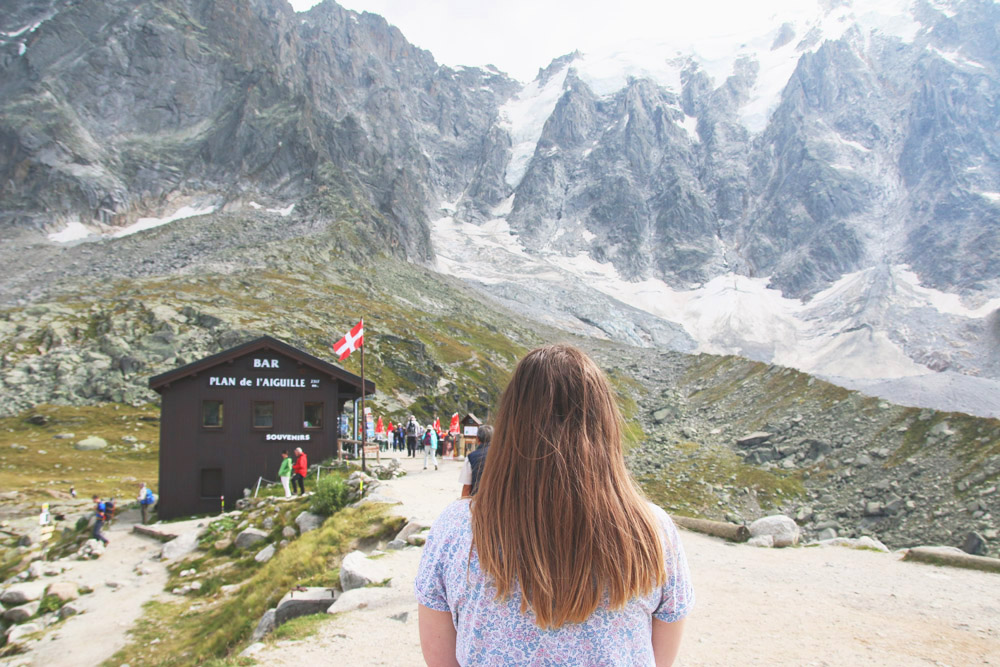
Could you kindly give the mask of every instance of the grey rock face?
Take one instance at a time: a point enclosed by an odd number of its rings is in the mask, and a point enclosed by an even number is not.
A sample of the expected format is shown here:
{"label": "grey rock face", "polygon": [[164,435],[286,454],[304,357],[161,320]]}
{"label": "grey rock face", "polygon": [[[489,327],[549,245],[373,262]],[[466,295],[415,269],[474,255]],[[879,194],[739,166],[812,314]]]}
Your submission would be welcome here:
{"label": "grey rock face", "polygon": [[303,511],[296,517],[295,521],[298,526],[300,534],[313,530],[321,526],[325,519],[325,517],[307,511]]}

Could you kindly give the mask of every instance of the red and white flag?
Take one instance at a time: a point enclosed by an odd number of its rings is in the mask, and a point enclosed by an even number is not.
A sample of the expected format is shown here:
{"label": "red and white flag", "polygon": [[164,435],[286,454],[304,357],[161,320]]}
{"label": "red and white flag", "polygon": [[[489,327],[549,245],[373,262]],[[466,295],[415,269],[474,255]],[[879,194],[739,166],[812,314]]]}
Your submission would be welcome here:
{"label": "red and white flag", "polygon": [[460,423],[459,413],[455,412],[452,417],[449,428],[449,433],[456,433],[460,432],[459,421]]}
{"label": "red and white flag", "polygon": [[340,360],[344,360],[353,352],[360,348],[363,344],[364,329],[362,320],[332,346],[334,353],[338,355]]}

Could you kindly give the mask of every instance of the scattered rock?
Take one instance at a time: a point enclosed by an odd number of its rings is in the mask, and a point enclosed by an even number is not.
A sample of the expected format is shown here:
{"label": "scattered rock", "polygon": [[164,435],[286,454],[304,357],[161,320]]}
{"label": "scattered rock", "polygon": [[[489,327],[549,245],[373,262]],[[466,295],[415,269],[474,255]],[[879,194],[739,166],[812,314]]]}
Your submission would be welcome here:
{"label": "scattered rock", "polygon": [[3,619],[8,622],[16,624],[24,623],[37,614],[40,605],[40,601],[32,601],[21,605],[10,608],[3,612]]}
{"label": "scattered rock", "polygon": [[265,563],[269,561],[274,555],[276,550],[274,545],[269,545],[256,554],[255,561],[261,563]]}
{"label": "scattered rock", "polygon": [[772,548],[774,545],[774,539],[772,535],[759,535],[749,539],[747,542],[748,546],[768,548]]}
{"label": "scattered rock", "polygon": [[0,601],[7,607],[11,607],[25,604],[33,601],[40,600],[44,593],[46,586],[44,582],[31,582],[27,583],[15,584],[7,588],[0,597]]}
{"label": "scattered rock", "polygon": [[178,536],[164,545],[160,553],[161,560],[174,560],[179,559],[195,551],[201,533],[201,529],[187,531]]}
{"label": "scattered rock", "polygon": [[10,628],[7,632],[7,640],[9,644],[15,644],[20,640],[26,636],[39,631],[42,629],[41,625],[37,623],[26,623],[21,625],[16,625]]}
{"label": "scattered rock", "polygon": [[343,558],[340,569],[340,579],[341,587],[344,592],[376,583],[380,583],[388,578],[388,574],[381,564],[366,557],[362,551],[353,551]]}
{"label": "scattered rock", "polygon": [[255,528],[245,528],[237,537],[235,543],[236,548],[243,549],[250,547],[267,539],[267,533]]}
{"label": "scattered rock", "polygon": [[74,600],[78,597],[78,589],[76,584],[68,581],[58,581],[50,584],[46,591],[46,595],[54,596],[64,603]]}
{"label": "scattered rock", "polygon": [[773,546],[777,548],[796,545],[800,537],[800,530],[797,524],[789,517],[782,515],[772,515],[755,521],[749,526],[751,538],[763,535],[770,535],[773,539]]}
{"label": "scattered rock", "polygon": [[75,449],[82,451],[93,451],[106,449],[108,445],[107,441],[102,438],[95,436],[90,436],[79,441],[74,446]]}
{"label": "scattered rock", "polygon": [[238,656],[242,658],[247,657],[251,657],[255,655],[266,648],[266,644],[258,641],[253,643],[245,649]]}
{"label": "scattered rock", "polygon": [[301,616],[322,613],[328,610],[338,597],[336,589],[325,587],[310,587],[308,588],[292,590],[283,597],[276,608],[275,623],[280,625],[294,618]]}
{"label": "scattered rock", "polygon": [[294,539],[297,535],[296,530],[290,526],[285,526],[282,530],[282,536],[287,539]]}
{"label": "scattered rock", "polygon": [[320,527],[324,521],[326,517],[306,511],[302,511],[296,518],[294,522],[298,525],[300,535]]}
{"label": "scattered rock", "polygon": [[984,537],[977,532],[974,531],[967,534],[960,549],[966,553],[974,555],[986,555],[986,543]]}
{"label": "scattered rock", "polygon": [[82,610],[80,607],[72,603],[68,603],[63,605],[58,612],[58,616],[60,619],[64,619],[74,615],[78,615]]}
{"label": "scattered rock", "polygon": [[743,448],[751,448],[756,447],[765,443],[772,437],[771,433],[759,431],[742,436],[736,440],[736,446]]}

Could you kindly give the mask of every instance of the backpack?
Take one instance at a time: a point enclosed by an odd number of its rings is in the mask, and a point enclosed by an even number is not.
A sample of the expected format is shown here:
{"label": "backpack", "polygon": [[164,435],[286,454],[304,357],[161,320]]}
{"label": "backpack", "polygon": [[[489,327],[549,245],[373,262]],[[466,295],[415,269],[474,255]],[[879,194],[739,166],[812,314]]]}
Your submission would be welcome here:
{"label": "backpack", "polygon": [[406,434],[409,436],[417,436],[417,426],[415,422],[411,421],[406,425]]}
{"label": "backpack", "polygon": [[145,494],[143,498],[140,502],[144,505],[150,505],[154,503],[154,497],[152,491],[147,487],[145,490]]}
{"label": "backpack", "polygon": [[115,507],[114,498],[99,503],[98,507],[99,511],[103,516],[103,521],[109,521],[112,519]]}

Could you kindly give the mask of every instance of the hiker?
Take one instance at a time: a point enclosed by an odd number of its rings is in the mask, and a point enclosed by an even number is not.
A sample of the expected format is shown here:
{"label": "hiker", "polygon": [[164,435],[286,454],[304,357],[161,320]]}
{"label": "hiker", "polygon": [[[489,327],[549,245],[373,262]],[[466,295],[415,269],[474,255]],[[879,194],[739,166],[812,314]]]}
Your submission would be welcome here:
{"label": "hiker", "polygon": [[110,541],[103,535],[102,529],[104,524],[109,518],[106,512],[106,505],[96,493],[92,498],[95,505],[95,520],[92,532],[93,539],[100,540],[106,547]]}
{"label": "hiker", "polygon": [[405,442],[404,425],[401,423],[397,423],[394,432],[394,436],[393,449],[395,453],[405,449]]}
{"label": "hiker", "polygon": [[143,525],[147,524],[148,520],[148,514],[150,509],[155,503],[155,496],[143,481],[139,486],[139,490],[137,498],[140,505],[142,522]]}
{"label": "hiker", "polygon": [[290,490],[290,482],[292,474],[292,463],[287,450],[281,452],[282,460],[279,468],[278,475],[284,490],[285,498],[290,498],[292,494]]}
{"label": "hiker", "polygon": [[411,458],[415,457],[415,454],[417,446],[417,441],[420,435],[420,427],[416,420],[414,415],[410,415],[405,428],[406,444],[408,454]]}
{"label": "hiker", "polygon": [[302,449],[298,447],[294,449],[295,459],[292,469],[293,474],[292,479],[292,489],[298,488],[298,495],[302,495],[305,493],[304,480],[308,473],[308,466],[307,457]]}
{"label": "hiker", "polygon": [[627,472],[623,455],[621,418],[611,386],[597,365],[578,348],[555,344],[532,351],[520,361],[500,399],[489,456],[474,498],[454,501],[435,520],[422,555],[415,584],[422,651],[427,664],[512,664],[672,665],[678,651],[684,623],[694,601],[688,568],[677,530],[667,514],[647,501]]}
{"label": "hiker", "polygon": [[493,432],[493,427],[489,425],[482,425],[477,432],[477,445],[475,450],[468,455],[458,481],[463,485],[461,496],[463,498],[469,497],[477,492],[483,469]]}
{"label": "hiker", "polygon": [[436,452],[438,444],[437,434],[436,434],[432,425],[428,424],[425,430],[425,433],[421,441],[425,453],[425,457],[423,469],[427,471],[428,461],[428,457],[434,466],[434,470],[438,470],[438,466],[436,458]]}

